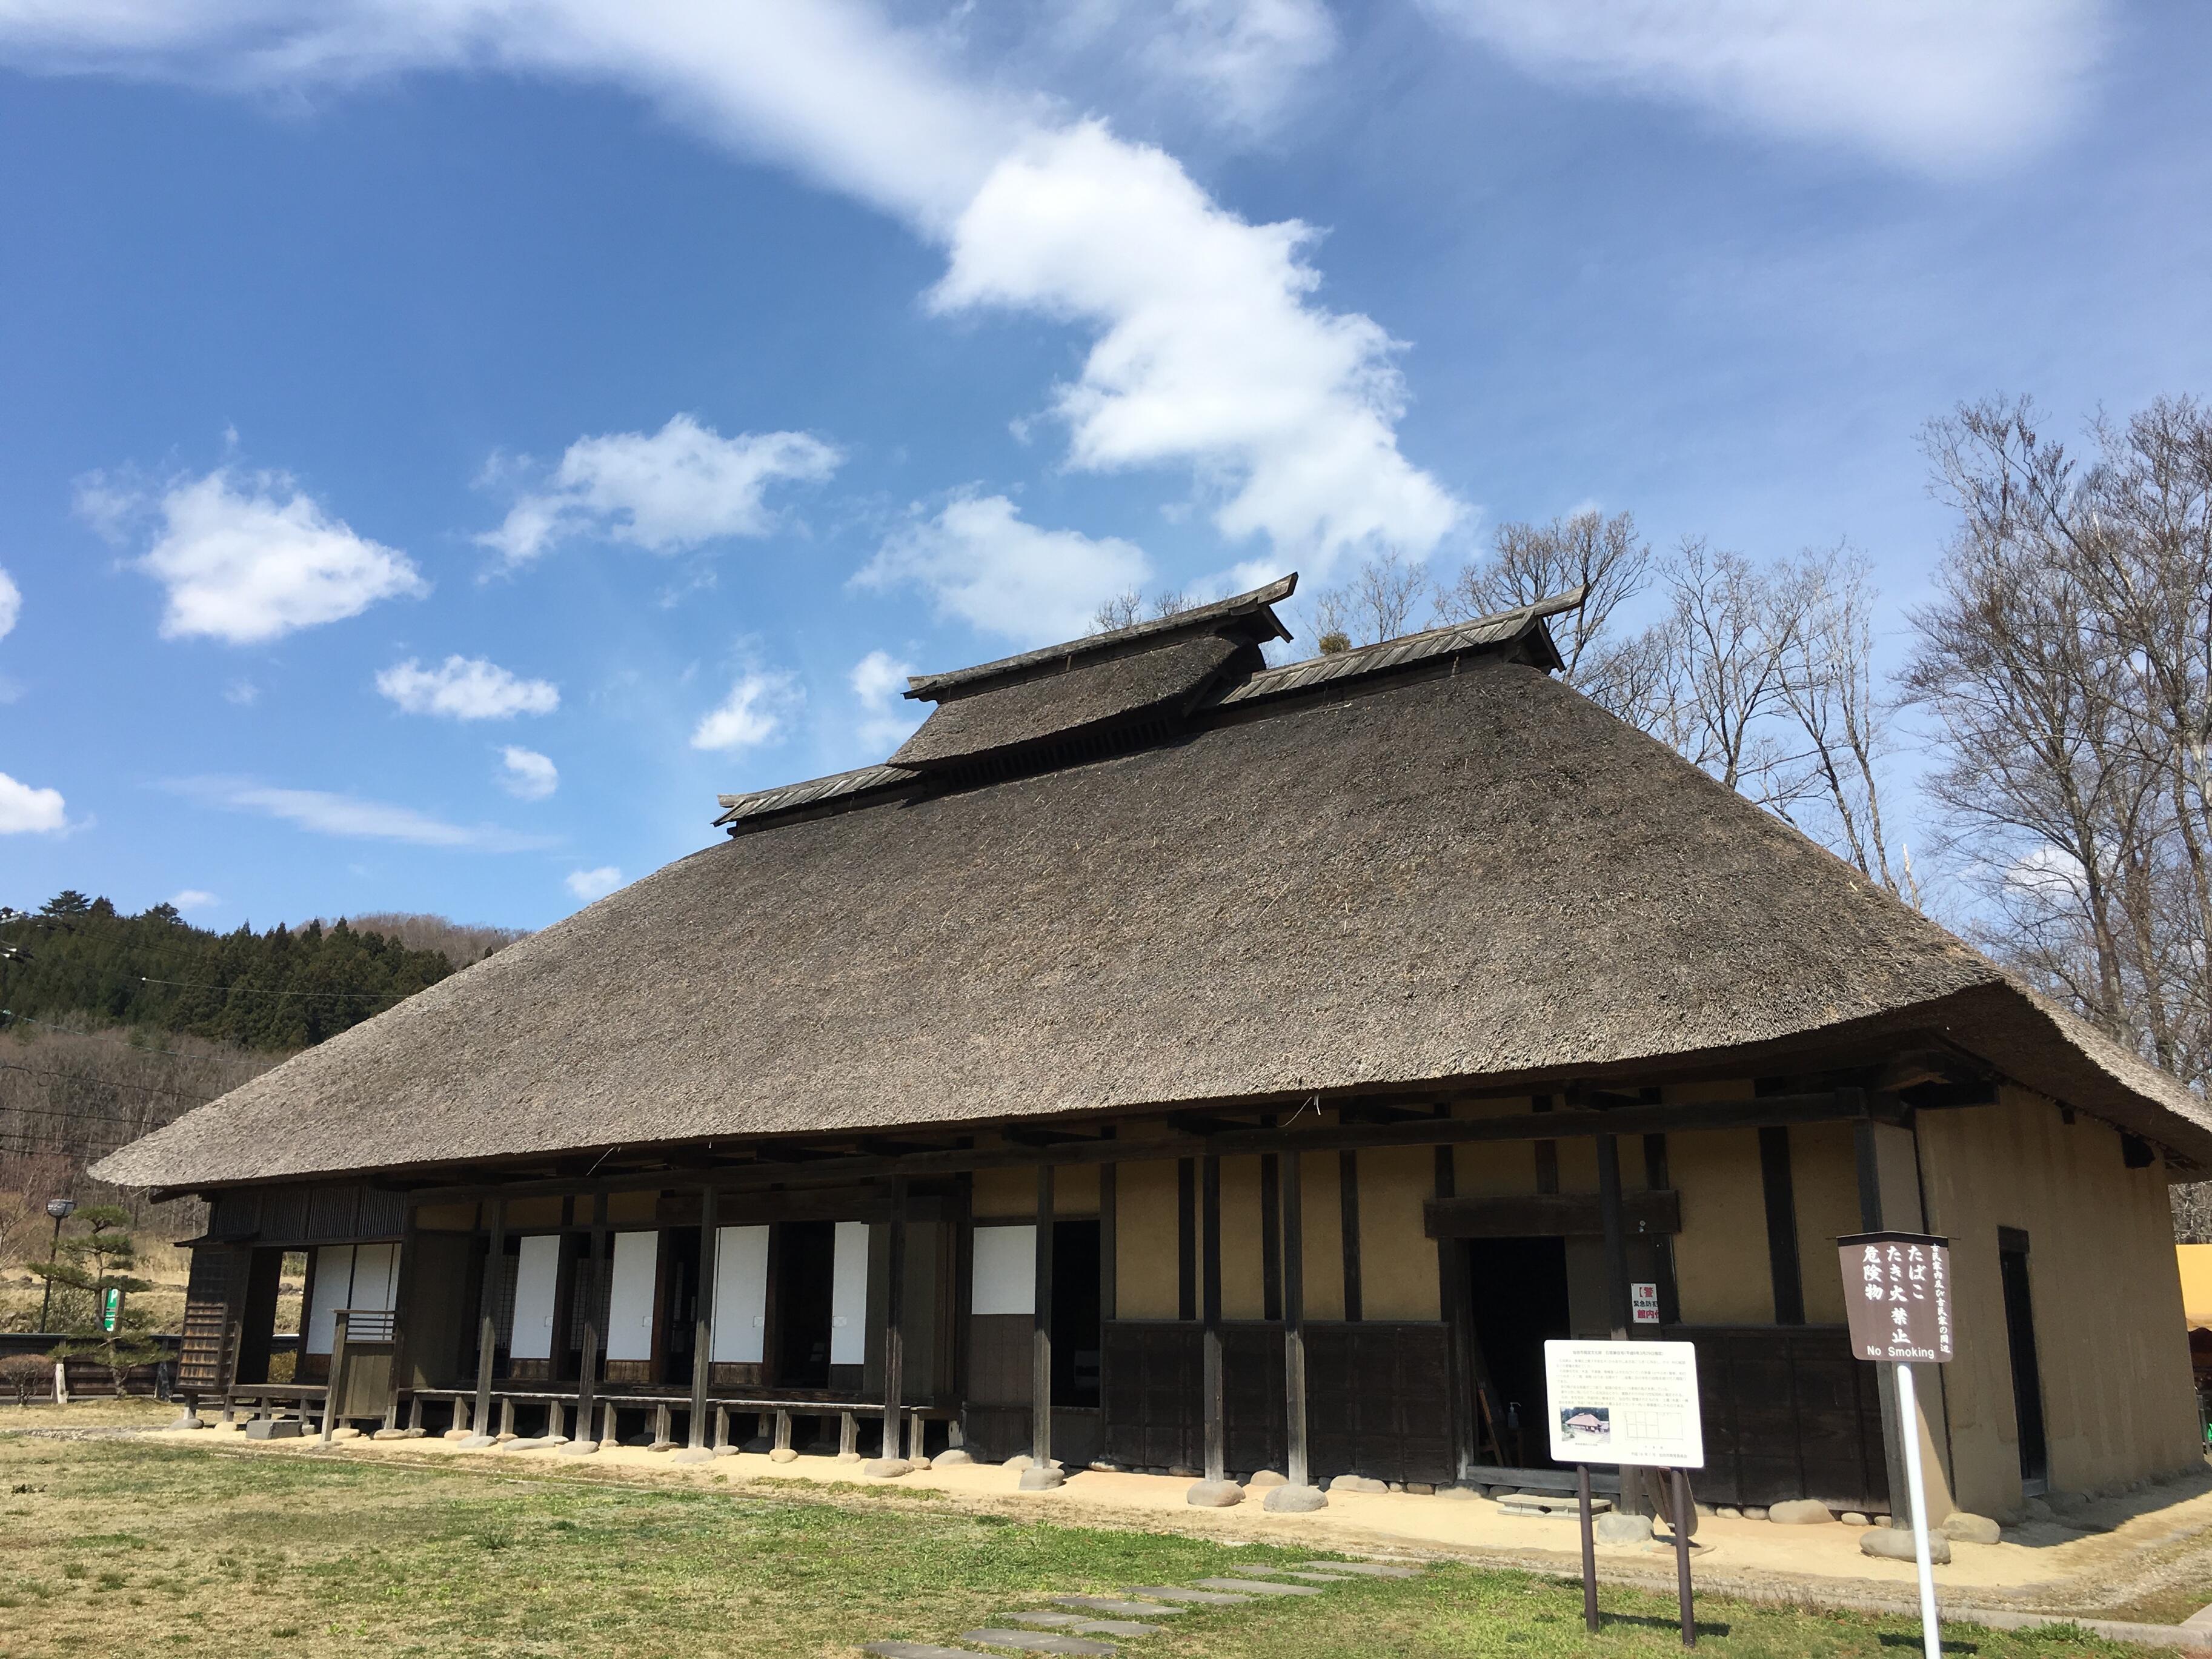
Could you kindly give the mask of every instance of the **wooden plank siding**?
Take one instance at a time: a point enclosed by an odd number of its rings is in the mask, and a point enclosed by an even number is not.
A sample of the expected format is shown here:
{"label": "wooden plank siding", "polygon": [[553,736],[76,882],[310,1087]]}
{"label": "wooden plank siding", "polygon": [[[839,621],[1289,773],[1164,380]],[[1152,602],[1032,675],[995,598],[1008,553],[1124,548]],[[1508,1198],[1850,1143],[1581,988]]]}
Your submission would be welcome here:
{"label": "wooden plank siding", "polygon": [[1841,1510],[1887,1514],[1889,1505],[1878,1379],[1874,1367],[1851,1357],[1845,1328],[1839,1326],[1675,1327],[1664,1332],[1668,1339],[1696,1345],[1706,1463],[1693,1480],[1698,1499],[1708,1503],[1765,1505],[1787,1498],[1814,1498]]}

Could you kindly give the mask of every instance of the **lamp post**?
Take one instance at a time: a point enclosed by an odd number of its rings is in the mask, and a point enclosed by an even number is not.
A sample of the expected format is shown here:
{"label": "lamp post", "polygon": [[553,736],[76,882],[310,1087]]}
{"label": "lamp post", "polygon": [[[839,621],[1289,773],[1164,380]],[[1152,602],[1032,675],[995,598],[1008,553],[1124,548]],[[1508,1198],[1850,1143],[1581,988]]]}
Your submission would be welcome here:
{"label": "lamp post", "polygon": [[[58,1236],[61,1225],[77,1206],[74,1200],[61,1198],[49,1200],[46,1207],[53,1222],[49,1255],[49,1267],[53,1266],[58,1251]],[[43,1332],[46,1329],[51,1313],[52,1280],[50,1275],[46,1279],[39,1328]]]}

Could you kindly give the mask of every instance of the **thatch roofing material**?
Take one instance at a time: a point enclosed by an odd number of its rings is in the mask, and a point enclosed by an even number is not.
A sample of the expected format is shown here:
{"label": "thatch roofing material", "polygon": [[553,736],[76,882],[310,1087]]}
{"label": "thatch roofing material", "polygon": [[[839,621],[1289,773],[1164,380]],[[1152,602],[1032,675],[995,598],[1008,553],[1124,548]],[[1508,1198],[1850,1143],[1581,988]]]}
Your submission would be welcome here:
{"label": "thatch roofing material", "polygon": [[1072,659],[1063,670],[1004,682],[944,701],[888,763],[893,768],[923,769],[960,763],[987,753],[1003,753],[1128,721],[1154,712],[1184,713],[1221,678],[1232,664],[1248,654],[1256,667],[1259,655],[1249,643],[1207,633],[1165,640],[1154,647],[1124,654]]}
{"label": "thatch roofing material", "polygon": [[893,796],[808,822],[774,822],[677,862],[283,1066],[105,1160],[100,1179],[173,1187],[720,1137],[948,1124],[1450,1080],[1571,1077],[1711,1050],[1751,1052],[1837,1032],[1865,1041],[1936,1030],[2015,1079],[2212,1164],[2212,1119],[2185,1090],[2027,994],[1983,957],[1788,828],[1537,670],[1492,656],[1443,672],[1373,680],[1362,696],[1288,699],[1157,747],[966,791]]}
{"label": "thatch roofing material", "polygon": [[1153,639],[1224,630],[1225,624],[1246,622],[1260,638],[1290,638],[1270,607],[1293,594],[1298,577],[1293,573],[1252,591],[1131,625],[955,671],[909,678],[906,697],[939,701],[961,689],[1061,665],[1074,659],[1115,651]]}

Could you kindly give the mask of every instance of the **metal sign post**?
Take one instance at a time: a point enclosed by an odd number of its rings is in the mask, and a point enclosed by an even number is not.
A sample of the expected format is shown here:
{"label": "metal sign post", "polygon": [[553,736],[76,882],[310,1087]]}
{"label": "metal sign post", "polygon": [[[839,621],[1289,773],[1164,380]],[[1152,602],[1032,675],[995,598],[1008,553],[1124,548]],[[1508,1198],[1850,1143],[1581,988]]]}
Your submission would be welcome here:
{"label": "metal sign post", "polygon": [[1695,1646],[1688,1549],[1693,1515],[1686,1470],[1704,1466],[1695,1348],[1689,1343],[1547,1340],[1545,1344],[1548,1434],[1553,1458],[1576,1465],[1582,1530],[1585,1626],[1593,1633],[1598,1629],[1594,1529],[1589,1469],[1591,1463],[1662,1467],[1670,1472],[1682,1638],[1685,1647]]}
{"label": "metal sign post", "polygon": [[1940,1627],[1935,1593],[1912,1364],[1948,1362],[1954,1356],[1948,1239],[1932,1236],[1883,1231],[1838,1238],[1851,1344],[1857,1358],[1893,1365],[1906,1474],[1926,1659],[1941,1659]]}

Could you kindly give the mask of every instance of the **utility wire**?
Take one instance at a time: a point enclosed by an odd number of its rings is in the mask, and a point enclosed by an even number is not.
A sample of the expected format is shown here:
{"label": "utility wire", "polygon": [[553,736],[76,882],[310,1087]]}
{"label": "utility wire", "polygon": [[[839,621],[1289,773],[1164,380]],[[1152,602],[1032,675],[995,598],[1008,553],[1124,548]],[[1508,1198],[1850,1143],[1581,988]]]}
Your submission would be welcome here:
{"label": "utility wire", "polygon": [[114,1088],[132,1089],[145,1092],[173,1096],[204,1103],[216,1097],[202,1096],[183,1091],[81,1074],[22,1066],[12,1062],[0,1061],[0,1070],[14,1071],[27,1074],[74,1081],[94,1083]]}
{"label": "utility wire", "polygon": [[[244,985],[227,985],[218,982],[181,981],[138,975],[140,983],[181,988],[204,989],[223,992],[227,994],[257,994],[325,1000],[380,1000],[392,994],[387,992],[334,992],[300,991],[266,988]],[[401,994],[402,1000],[413,993]]]}
{"label": "utility wire", "polygon": [[11,1022],[40,1026],[46,1030],[87,1040],[103,1042],[128,1048],[140,1054],[164,1055],[193,1060],[211,1058],[180,1051],[147,1048],[123,1037],[59,1025],[0,1008],[0,1030]]}

